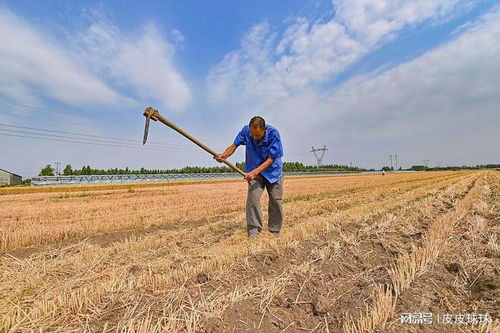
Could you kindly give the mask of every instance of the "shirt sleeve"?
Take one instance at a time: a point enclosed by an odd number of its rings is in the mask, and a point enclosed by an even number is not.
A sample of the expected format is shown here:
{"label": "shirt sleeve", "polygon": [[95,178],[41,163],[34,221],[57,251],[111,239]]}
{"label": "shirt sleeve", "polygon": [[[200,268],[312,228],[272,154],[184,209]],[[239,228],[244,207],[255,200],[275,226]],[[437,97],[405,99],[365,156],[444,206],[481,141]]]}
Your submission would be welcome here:
{"label": "shirt sleeve", "polygon": [[246,126],[245,125],[237,135],[234,140],[233,144],[237,146],[242,145],[246,145],[246,132],[245,134]]}
{"label": "shirt sleeve", "polygon": [[268,152],[268,156],[273,158],[274,159],[278,158],[283,156],[283,149],[279,132],[275,131],[275,135],[271,141]]}

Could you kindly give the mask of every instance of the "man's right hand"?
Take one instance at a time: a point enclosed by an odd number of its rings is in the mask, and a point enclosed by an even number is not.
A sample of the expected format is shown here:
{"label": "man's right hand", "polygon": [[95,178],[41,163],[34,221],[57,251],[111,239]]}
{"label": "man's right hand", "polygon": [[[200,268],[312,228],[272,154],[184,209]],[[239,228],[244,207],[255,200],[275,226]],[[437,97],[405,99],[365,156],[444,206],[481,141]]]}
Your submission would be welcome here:
{"label": "man's right hand", "polygon": [[214,158],[214,159],[220,163],[224,162],[226,160],[226,156],[225,158],[224,154],[218,154],[212,158]]}

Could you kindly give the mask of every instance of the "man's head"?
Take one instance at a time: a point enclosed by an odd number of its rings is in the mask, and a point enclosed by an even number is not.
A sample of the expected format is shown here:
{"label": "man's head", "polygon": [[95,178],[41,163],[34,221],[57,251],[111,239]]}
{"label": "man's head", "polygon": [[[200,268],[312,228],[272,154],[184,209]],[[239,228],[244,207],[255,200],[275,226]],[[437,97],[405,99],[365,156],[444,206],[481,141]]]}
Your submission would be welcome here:
{"label": "man's head", "polygon": [[250,133],[254,140],[259,141],[263,138],[264,138],[265,134],[266,126],[265,121],[262,117],[258,116],[253,116],[255,117],[252,117],[249,123]]}

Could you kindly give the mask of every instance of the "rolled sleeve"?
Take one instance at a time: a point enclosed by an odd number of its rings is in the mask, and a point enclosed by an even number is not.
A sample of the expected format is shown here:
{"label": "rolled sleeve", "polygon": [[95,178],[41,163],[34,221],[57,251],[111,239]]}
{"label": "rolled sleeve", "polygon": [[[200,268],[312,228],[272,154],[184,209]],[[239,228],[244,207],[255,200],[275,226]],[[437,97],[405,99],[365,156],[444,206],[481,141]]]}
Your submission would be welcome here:
{"label": "rolled sleeve", "polygon": [[273,158],[274,159],[279,158],[283,156],[283,149],[280,136],[278,132],[275,132],[274,138],[273,138],[269,147],[268,154],[268,156]]}
{"label": "rolled sleeve", "polygon": [[240,145],[246,145],[246,134],[245,127],[243,127],[241,131],[238,133],[233,142],[233,145],[239,146]]}

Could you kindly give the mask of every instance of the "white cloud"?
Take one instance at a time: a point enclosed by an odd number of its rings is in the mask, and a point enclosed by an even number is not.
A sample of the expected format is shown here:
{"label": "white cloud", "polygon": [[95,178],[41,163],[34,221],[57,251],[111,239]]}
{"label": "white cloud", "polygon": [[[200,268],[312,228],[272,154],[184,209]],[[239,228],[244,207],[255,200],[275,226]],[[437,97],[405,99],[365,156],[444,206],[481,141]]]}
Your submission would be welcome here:
{"label": "white cloud", "polygon": [[174,40],[178,43],[180,43],[184,42],[185,38],[185,37],[182,33],[182,32],[176,29],[173,29],[171,33],[171,36],[172,34]]}
{"label": "white cloud", "polygon": [[[110,23],[105,21],[93,22],[85,32],[69,35],[66,40],[58,40],[47,34],[40,33],[38,28],[4,8],[0,8],[0,94],[13,101],[34,105],[38,103],[38,97],[47,95],[61,102],[77,105],[84,104],[100,104],[130,106],[137,102],[157,104],[161,107],[177,110],[185,108],[192,99],[190,88],[181,74],[175,69],[174,62],[175,47],[166,40],[153,25],[145,26],[141,33],[135,36],[123,33]],[[183,35],[178,31],[177,40]]]}
{"label": "white cloud", "polygon": [[434,165],[440,160],[444,164],[481,163],[497,163],[500,155],[500,114],[497,109],[500,104],[500,8],[496,8],[477,22],[468,25],[467,29],[456,39],[429,52],[418,58],[387,71],[354,78],[333,92],[320,95],[313,92],[297,94],[275,104],[271,109],[282,113],[271,115],[289,133],[294,133],[287,139],[287,147],[291,152],[306,151],[308,144],[327,144],[330,149],[327,156],[334,161],[351,159],[359,163],[369,159],[365,166],[374,166],[371,161],[382,160],[378,166],[382,166],[387,154],[399,153],[405,166],[421,162],[428,157]]}
{"label": "white cloud", "polygon": [[0,93],[16,101],[35,102],[34,89],[41,89],[50,96],[66,103],[100,103],[109,104],[121,102],[124,100],[100,79],[81,68],[79,64],[54,41],[49,40],[43,36],[27,22],[17,17],[5,9],[0,8]]}
{"label": "white cloud", "polygon": [[[272,71],[258,70],[270,61],[266,55],[272,48],[251,44],[250,33],[242,44],[242,50],[233,52],[226,57],[209,79],[214,80],[221,87],[225,84],[229,93],[242,92],[234,98],[240,102],[225,106],[239,123],[246,121],[249,115],[260,114],[270,123],[278,127],[281,131],[285,148],[285,160],[303,160],[314,163],[310,150],[311,145],[320,146],[326,143],[329,149],[324,162],[356,163],[366,167],[381,167],[388,164],[388,155],[398,153],[400,165],[422,164],[422,159],[429,158],[432,165],[441,160],[443,165],[469,163],[498,163],[500,135],[500,114],[497,109],[500,104],[500,8],[496,7],[479,20],[463,26],[460,31],[454,32],[456,39],[434,49],[418,58],[389,70],[380,70],[352,79],[331,92],[322,92],[313,85],[298,84],[296,89],[271,90],[267,96],[265,84],[270,78],[281,77],[284,88],[296,74],[276,75],[276,61]],[[288,29],[283,44],[277,43],[277,52],[284,52],[282,44],[293,45],[297,53],[304,54],[311,45],[312,36],[318,36],[318,32],[304,34],[314,30],[303,26],[308,24],[305,19]],[[306,70],[296,78],[310,83],[314,78],[308,78]],[[257,65],[241,61],[260,57]],[[224,74],[223,80],[215,80],[217,76]],[[294,58],[290,63],[297,64],[298,60]],[[326,29],[324,23],[317,28]],[[260,31],[266,31],[263,24]],[[260,36],[262,40],[270,41]]]}
{"label": "white cloud", "polygon": [[175,68],[173,62],[175,47],[163,38],[157,29],[151,24],[144,27],[143,31],[137,36],[129,36],[120,31],[110,23],[105,21],[99,21],[93,23],[86,32],[81,35],[80,41],[83,48],[82,53],[91,66],[101,72],[105,72],[111,77],[117,79],[118,83],[130,88],[139,95],[141,100],[151,100],[156,103],[161,103],[161,107],[177,110],[183,109],[190,103],[192,96],[188,83]]}
{"label": "white cloud", "polygon": [[317,21],[299,17],[279,38],[266,23],[254,26],[242,40],[241,48],[228,54],[212,69],[207,77],[207,85],[212,102],[226,102],[236,96],[250,100],[258,99],[265,102],[286,97],[312,83],[322,82],[345,69],[385,41],[393,37],[404,28],[428,20],[436,21],[443,20],[461,10],[468,1],[451,0],[424,0],[420,1],[406,0],[382,0],[378,1],[360,0],[341,0],[333,2],[335,12],[331,20]]}
{"label": "white cloud", "polygon": [[[463,117],[474,115],[486,115],[493,116],[500,98],[500,11],[496,10],[485,16],[480,22],[473,25],[455,40],[412,61],[372,77],[366,76],[353,79],[334,92],[328,102],[337,112],[330,114],[329,120],[335,119],[337,114],[355,119],[359,127],[369,126],[369,122],[387,123],[398,117],[406,117],[430,121],[448,119],[452,122]],[[413,127],[408,123],[408,127],[418,131],[418,127]]]}
{"label": "white cloud", "polygon": [[463,10],[469,7],[472,1],[449,0],[448,1],[426,0],[413,1],[411,0],[384,0],[380,1],[364,0],[339,0],[333,2],[335,9],[335,20],[346,27],[347,31],[363,44],[370,46],[377,44],[385,38],[390,38],[392,34],[406,26],[418,23],[424,20],[430,19],[434,21],[442,21],[459,9]]}
{"label": "white cloud", "polygon": [[[242,50],[228,53],[224,58],[216,67],[211,70],[207,79],[210,91],[209,92],[212,98],[217,101],[221,101],[228,97],[241,99],[241,97],[252,94],[259,95],[261,92],[266,94],[271,92],[277,94],[283,93],[282,88],[279,84],[273,87],[272,84],[267,85],[264,90],[260,91],[259,83],[262,81],[262,75],[274,66],[271,61],[273,40],[269,25],[265,23],[253,26],[244,38],[242,42]],[[236,82],[239,80],[244,80],[244,82]]]}

